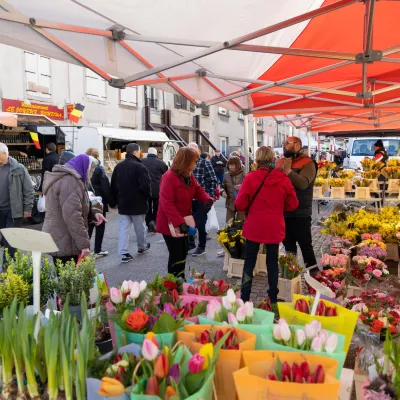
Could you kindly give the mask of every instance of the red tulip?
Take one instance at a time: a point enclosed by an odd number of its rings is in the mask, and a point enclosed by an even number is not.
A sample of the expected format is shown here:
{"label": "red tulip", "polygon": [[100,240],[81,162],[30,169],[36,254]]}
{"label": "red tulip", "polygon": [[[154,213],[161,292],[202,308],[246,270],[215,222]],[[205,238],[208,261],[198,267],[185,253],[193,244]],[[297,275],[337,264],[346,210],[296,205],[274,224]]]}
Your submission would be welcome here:
{"label": "red tulip", "polygon": [[333,316],[337,316],[337,309],[335,308],[333,308]]}
{"label": "red tulip", "polygon": [[311,374],[307,379],[307,383],[309,383],[314,384],[315,382],[315,380],[313,376]]}
{"label": "red tulip", "polygon": [[309,306],[306,300],[304,299],[300,299],[296,301],[295,306],[296,311],[299,311],[304,313],[309,314]]}
{"label": "red tulip", "polygon": [[228,286],[226,282],[223,280],[219,280],[218,285],[219,294],[221,295],[224,294]]}
{"label": "red tulip", "polygon": [[164,286],[167,290],[171,290],[171,291],[175,289],[175,291],[178,287],[176,283],[169,281],[164,281],[163,287]]}
{"label": "red tulip", "polygon": [[324,383],[325,379],[325,373],[323,368],[322,365],[318,365],[316,368],[314,375],[315,377],[315,383]]}
{"label": "red tulip", "polygon": [[[217,329],[215,332],[214,340],[214,344],[216,344],[221,340],[224,335],[224,333],[221,329]],[[228,340],[226,342],[228,345]]]}
{"label": "red tulip", "polygon": [[154,368],[154,374],[157,378],[161,379],[165,378],[168,374],[169,368],[169,363],[168,358],[165,354],[161,353],[156,362]]}
{"label": "red tulip", "polygon": [[291,372],[290,365],[286,361],[282,364],[282,368],[281,372],[282,376],[282,381],[286,381],[290,382],[291,380]]}
{"label": "red tulip", "polygon": [[205,330],[205,331],[201,333],[200,338],[200,342],[201,344],[205,344],[210,343],[210,332],[207,330]]}
{"label": "red tulip", "polygon": [[179,299],[179,295],[176,289],[173,289],[172,292],[171,296],[172,298],[173,303],[176,303]]}
{"label": "red tulip", "polygon": [[146,386],[145,394],[148,395],[153,395],[157,396],[158,395],[159,387],[157,379],[155,376],[151,376],[148,380]]}
{"label": "red tulip", "polygon": [[325,316],[329,317],[333,316],[333,314],[334,308],[330,307],[327,307],[326,311]]}
{"label": "red tulip", "polygon": [[275,375],[273,374],[269,374],[268,377],[269,380],[277,381],[277,379]]}
{"label": "red tulip", "polygon": [[299,369],[295,375],[293,375],[293,382],[296,383],[302,383],[304,382],[300,371]]}
{"label": "red tulip", "polygon": [[301,370],[300,366],[296,363],[293,363],[292,368],[292,375],[293,379],[299,372],[301,376]]}
{"label": "red tulip", "polygon": [[309,365],[307,362],[303,362],[300,367],[301,369],[302,377],[306,380],[307,380],[310,374],[310,370]]}

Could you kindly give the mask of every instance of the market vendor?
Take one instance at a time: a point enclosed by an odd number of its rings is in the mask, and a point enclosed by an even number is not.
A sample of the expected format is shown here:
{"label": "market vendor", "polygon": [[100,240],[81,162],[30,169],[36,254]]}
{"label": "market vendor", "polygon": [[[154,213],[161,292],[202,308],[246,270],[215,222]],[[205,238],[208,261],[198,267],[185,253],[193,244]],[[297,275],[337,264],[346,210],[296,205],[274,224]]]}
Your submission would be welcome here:
{"label": "market vendor", "polygon": [[374,145],[374,160],[384,163],[386,166],[386,163],[389,158],[389,157],[384,147],[382,140],[378,139]]}

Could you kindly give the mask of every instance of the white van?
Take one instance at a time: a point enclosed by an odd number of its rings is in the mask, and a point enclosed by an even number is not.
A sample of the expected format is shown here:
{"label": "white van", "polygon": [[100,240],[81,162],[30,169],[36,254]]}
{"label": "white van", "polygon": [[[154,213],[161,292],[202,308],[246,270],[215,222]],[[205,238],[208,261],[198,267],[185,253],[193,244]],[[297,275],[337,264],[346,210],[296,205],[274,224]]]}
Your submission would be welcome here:
{"label": "white van", "polygon": [[360,162],[366,157],[374,158],[374,145],[377,140],[382,140],[384,146],[388,154],[389,158],[396,158],[400,159],[400,137],[367,137],[361,138],[353,138],[349,139],[347,146],[347,156],[344,161],[343,168],[357,169],[361,169],[361,165]]}

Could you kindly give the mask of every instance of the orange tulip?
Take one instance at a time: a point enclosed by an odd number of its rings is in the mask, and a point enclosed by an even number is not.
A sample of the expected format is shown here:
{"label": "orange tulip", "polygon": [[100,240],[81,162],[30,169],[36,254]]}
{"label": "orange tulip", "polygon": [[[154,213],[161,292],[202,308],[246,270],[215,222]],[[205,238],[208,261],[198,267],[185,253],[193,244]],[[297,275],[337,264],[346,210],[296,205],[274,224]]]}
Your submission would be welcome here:
{"label": "orange tulip", "polygon": [[157,378],[161,379],[165,378],[168,374],[169,368],[169,363],[168,358],[165,354],[161,354],[158,358],[155,365],[154,370],[154,374]]}
{"label": "orange tulip", "polygon": [[148,395],[153,395],[157,396],[158,395],[159,387],[157,379],[155,376],[151,376],[148,380],[146,386],[145,394]]}
{"label": "orange tulip", "polygon": [[101,380],[101,384],[100,389],[98,392],[99,395],[107,397],[116,397],[120,396],[125,392],[125,388],[123,384],[114,378],[104,377]]}
{"label": "orange tulip", "polygon": [[164,400],[169,400],[171,397],[176,396],[177,396],[177,392],[170,386],[168,386],[166,390],[166,391],[165,395]]}

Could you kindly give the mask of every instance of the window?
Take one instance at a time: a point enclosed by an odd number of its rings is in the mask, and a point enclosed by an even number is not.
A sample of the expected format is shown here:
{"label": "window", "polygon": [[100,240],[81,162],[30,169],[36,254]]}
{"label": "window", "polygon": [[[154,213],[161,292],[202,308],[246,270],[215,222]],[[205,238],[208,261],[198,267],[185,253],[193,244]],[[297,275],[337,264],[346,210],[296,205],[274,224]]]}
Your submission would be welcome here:
{"label": "window", "polygon": [[[374,144],[376,141],[376,139],[359,139],[361,140],[356,139],[353,144],[351,156],[363,156],[374,157]],[[382,139],[385,148],[389,156],[398,156],[400,153],[400,141],[395,139]]]}
{"label": "window", "polygon": [[137,107],[137,88],[135,87],[128,87],[120,90],[120,104],[126,106]]}
{"label": "window", "polygon": [[221,150],[222,154],[226,155],[227,153],[227,138],[225,137],[220,137],[219,140],[219,149]]}
{"label": "window", "polygon": [[239,146],[242,147],[243,147],[244,141],[244,139],[239,139],[238,142],[239,142]]}
{"label": "window", "polygon": [[263,126],[263,119],[259,118],[257,121],[257,123],[259,126]]}
{"label": "window", "polygon": [[27,94],[37,97],[46,98],[51,98],[51,82],[50,59],[39,55],[28,52],[25,52],[25,73],[27,85]]}
{"label": "window", "polygon": [[190,103],[190,110],[191,112],[195,112],[196,110],[196,105],[194,103],[190,102],[189,105]]}
{"label": "window", "polygon": [[240,120],[244,120],[244,116],[243,113],[238,113],[238,119]]}
{"label": "window", "polygon": [[229,110],[226,109],[221,107],[218,107],[218,114],[222,115],[229,116]]}
{"label": "window", "polygon": [[107,97],[106,92],[106,88],[107,84],[105,80],[95,73],[90,70],[91,69],[86,69],[85,79],[86,81],[86,94],[89,99],[101,100],[105,100]]}
{"label": "window", "polygon": [[209,106],[205,106],[201,107],[201,115],[204,116],[208,116],[210,115],[210,111]]}
{"label": "window", "polygon": [[187,106],[188,100],[182,95],[174,95],[174,99],[175,107],[176,109],[180,109],[187,110]]}
{"label": "window", "polygon": [[158,107],[158,93],[156,88],[148,87],[150,86],[145,86],[145,98],[146,106],[149,106],[150,108],[157,109]]}

